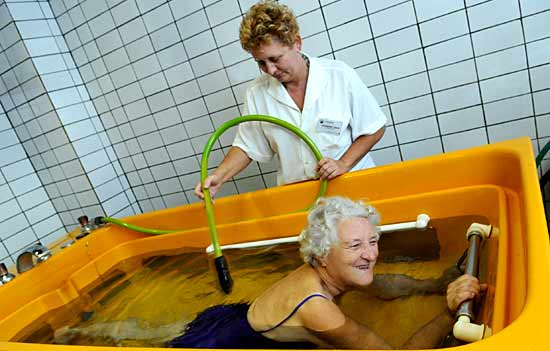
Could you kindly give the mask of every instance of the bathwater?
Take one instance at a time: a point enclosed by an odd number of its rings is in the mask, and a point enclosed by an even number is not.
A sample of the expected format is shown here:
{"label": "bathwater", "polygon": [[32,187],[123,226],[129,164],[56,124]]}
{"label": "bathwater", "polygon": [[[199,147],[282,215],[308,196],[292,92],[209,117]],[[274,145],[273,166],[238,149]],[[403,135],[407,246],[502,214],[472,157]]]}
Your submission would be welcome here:
{"label": "bathwater", "polygon": [[[220,291],[211,258],[202,251],[191,250],[176,256],[151,257],[141,261],[137,266],[135,262],[120,262],[120,269],[115,271],[98,286],[84,294],[80,300],[65,307],[48,317],[38,325],[29,326],[29,332],[22,342],[126,346],[162,346],[164,342],[180,334],[186,323],[194,319],[197,313],[213,305],[246,301],[252,301],[271,285],[302,264],[297,244],[287,244],[270,247],[224,251],[234,280],[234,289],[228,296]],[[393,345],[400,345],[420,327],[446,308],[445,295],[410,296],[387,300],[381,300],[361,291],[345,293],[338,302],[345,313],[358,321],[367,325]],[[466,230],[472,222],[487,223],[485,218],[469,216],[432,220],[431,225],[435,230],[439,248],[439,255],[434,255],[428,260],[389,260],[381,257],[374,270],[378,274],[405,274],[418,279],[437,278],[449,267],[455,263],[467,247],[465,236]],[[407,231],[403,240],[413,240],[416,233]],[[134,271],[123,265],[138,267]],[[379,250],[384,251],[382,238]],[[399,255],[406,257],[407,251]]]}

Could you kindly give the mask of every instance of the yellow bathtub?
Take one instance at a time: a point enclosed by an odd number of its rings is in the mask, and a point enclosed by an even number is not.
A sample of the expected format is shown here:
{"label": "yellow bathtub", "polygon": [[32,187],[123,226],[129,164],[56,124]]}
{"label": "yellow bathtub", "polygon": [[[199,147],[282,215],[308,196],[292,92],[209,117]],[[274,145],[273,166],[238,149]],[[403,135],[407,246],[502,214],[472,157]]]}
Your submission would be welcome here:
{"label": "yellow bathtub", "polygon": [[[531,142],[528,138],[524,138],[348,174],[330,182],[327,195],[343,195],[356,199],[368,199],[382,214],[383,224],[415,220],[417,213],[428,213],[433,220],[466,215],[484,216],[496,229],[485,247],[488,252],[484,278],[490,285],[490,295],[479,317],[493,329],[493,337],[459,347],[465,350],[550,350],[550,341],[547,335],[547,318],[550,314],[550,256],[547,227],[538,182]],[[99,229],[65,249],[52,248],[54,256],[0,288],[3,303],[0,312],[0,350],[84,350],[81,346],[42,345],[16,342],[32,331],[29,326],[45,320],[52,311],[75,302],[85,292],[97,285],[117,269],[131,269],[132,263],[139,266],[144,258],[164,254],[172,255],[185,248],[204,248],[210,244],[203,204],[193,204],[126,218],[128,222],[150,228],[165,229],[182,228],[180,233],[158,236],[148,236],[111,225]],[[308,206],[316,195],[320,183],[313,181],[218,199],[214,205],[221,245],[296,235],[305,224],[305,212],[299,210]],[[447,238],[446,243],[466,241],[465,237]]]}

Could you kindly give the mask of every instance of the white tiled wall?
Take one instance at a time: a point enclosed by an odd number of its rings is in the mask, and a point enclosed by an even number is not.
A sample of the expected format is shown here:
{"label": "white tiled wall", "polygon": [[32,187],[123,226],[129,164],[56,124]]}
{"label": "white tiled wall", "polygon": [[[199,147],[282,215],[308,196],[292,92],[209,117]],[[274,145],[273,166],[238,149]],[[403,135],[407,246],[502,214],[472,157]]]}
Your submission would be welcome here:
{"label": "white tiled wall", "polygon": [[[256,64],[238,43],[238,28],[242,14],[254,3],[250,0],[52,0],[48,1],[2,1],[0,21],[0,62],[1,86],[0,102],[10,120],[5,130],[17,136],[36,174],[66,229],[73,224],[76,213],[123,215],[195,202],[192,189],[198,179],[200,155],[209,136],[222,123],[241,114],[242,97],[248,82],[259,74]],[[535,153],[550,137],[550,0],[285,0],[299,17],[305,52],[343,60],[355,68],[388,115],[387,133],[372,153],[378,164],[391,163],[527,135],[532,139]],[[259,189],[275,184],[274,164],[253,164],[222,190],[223,195]],[[209,165],[215,168],[231,143],[235,130],[229,130],[214,146]],[[18,184],[2,178],[11,189]],[[9,159],[1,158],[0,164],[12,164]],[[1,153],[9,146],[0,146]]]}

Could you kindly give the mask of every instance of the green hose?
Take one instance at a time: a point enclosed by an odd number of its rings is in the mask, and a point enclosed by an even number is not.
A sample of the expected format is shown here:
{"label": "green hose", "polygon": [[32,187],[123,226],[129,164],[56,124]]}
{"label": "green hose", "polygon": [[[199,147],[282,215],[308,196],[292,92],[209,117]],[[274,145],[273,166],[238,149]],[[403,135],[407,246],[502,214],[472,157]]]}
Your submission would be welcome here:
{"label": "green hose", "polygon": [[[209,189],[204,188],[204,182],[208,174],[208,159],[212,148],[216,140],[228,129],[240,123],[254,121],[259,121],[272,123],[287,129],[299,137],[309,146],[317,160],[320,161],[323,156],[310,137],[297,127],[287,122],[274,117],[262,115],[247,115],[235,118],[222,124],[212,135],[205,146],[201,161],[201,185],[203,189],[206,213],[212,244],[214,249],[215,263],[221,287],[227,293],[231,292],[232,285],[232,281],[227,263],[223,257],[221,248],[219,244],[213,209],[212,200]],[[115,218],[107,217],[98,217],[94,219],[94,224],[99,225],[105,223],[111,223],[142,233],[154,235],[159,235],[180,232],[184,230],[162,230],[146,228],[131,224]],[[327,186],[327,180],[323,179],[318,193],[316,199],[325,194]]]}
{"label": "green hose", "polygon": [[[222,124],[212,135],[205,146],[201,162],[201,184],[204,188],[204,181],[208,175],[208,160],[210,152],[216,140],[228,129],[240,123],[252,121],[260,121],[272,123],[288,129],[302,139],[310,148],[319,162],[323,156],[310,137],[297,127],[285,121],[274,117],[262,115],[247,115],[235,118]],[[218,240],[213,211],[212,202],[209,190],[203,188],[204,199],[206,207],[206,212],[215,258],[222,255],[220,246]],[[323,178],[317,197],[318,198],[325,194],[327,186],[327,180]]]}
{"label": "green hose", "polygon": [[152,235],[158,235],[174,233],[183,230],[163,230],[146,228],[135,225],[125,222],[121,220],[110,217],[101,217],[101,221],[104,223],[112,223],[134,231]]}
{"label": "green hose", "polygon": [[546,154],[550,149],[550,141],[545,144],[545,145],[541,150],[537,156],[536,159],[536,166],[539,167],[543,159]]}
{"label": "green hose", "polygon": [[[274,117],[262,115],[248,115],[235,118],[226,122],[219,127],[210,138],[205,146],[201,162],[201,185],[203,189],[206,213],[215,257],[214,262],[217,272],[219,282],[222,289],[225,293],[229,293],[232,289],[233,283],[226,260],[222,254],[221,248],[219,244],[212,203],[212,200],[209,189],[204,187],[204,182],[208,175],[208,161],[209,155],[215,141],[228,129],[236,125],[244,122],[257,121],[267,122],[275,124],[285,128],[303,139],[313,152],[317,160],[321,160],[322,155],[314,143],[305,133],[295,126],[287,122]],[[325,179],[321,182],[321,186],[317,197],[324,195],[327,185],[327,180]]]}

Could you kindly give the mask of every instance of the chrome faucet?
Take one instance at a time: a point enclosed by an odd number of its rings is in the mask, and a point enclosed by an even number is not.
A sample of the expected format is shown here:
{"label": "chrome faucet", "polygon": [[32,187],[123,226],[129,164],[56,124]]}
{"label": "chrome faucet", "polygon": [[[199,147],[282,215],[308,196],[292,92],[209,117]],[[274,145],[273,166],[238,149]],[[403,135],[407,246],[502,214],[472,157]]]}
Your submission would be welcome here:
{"label": "chrome faucet", "polygon": [[78,221],[81,227],[80,228],[80,233],[75,237],[76,241],[90,234],[93,230],[97,229],[97,225],[94,224],[89,222],[89,218],[85,215],[78,217]]}
{"label": "chrome faucet", "polygon": [[9,272],[5,264],[3,262],[1,263],[0,264],[0,285],[3,285],[7,283],[15,278],[15,275]]}
{"label": "chrome faucet", "polygon": [[51,257],[51,252],[44,246],[39,242],[25,249],[23,253],[18,256],[16,264],[18,273],[22,273],[27,271],[34,267],[35,265],[44,261]]}

